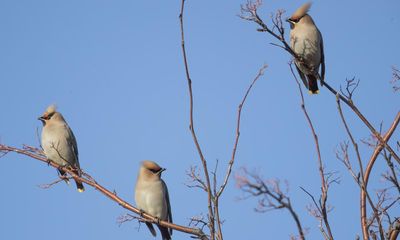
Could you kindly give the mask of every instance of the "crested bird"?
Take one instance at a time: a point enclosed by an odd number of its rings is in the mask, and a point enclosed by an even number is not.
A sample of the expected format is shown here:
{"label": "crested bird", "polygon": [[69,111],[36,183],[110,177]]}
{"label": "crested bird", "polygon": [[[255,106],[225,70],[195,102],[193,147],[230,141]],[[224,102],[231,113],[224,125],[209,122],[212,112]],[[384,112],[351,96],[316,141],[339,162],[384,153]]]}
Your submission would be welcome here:
{"label": "crested bird", "polygon": [[[168,190],[165,182],[161,178],[161,173],[167,169],[161,167],[155,162],[146,160],[142,162],[139,171],[136,184],[135,191],[135,201],[139,209],[153,216],[154,216],[160,220],[167,221],[172,223],[172,216]],[[172,230],[158,224],[156,224],[160,230],[163,240],[171,240]],[[153,223],[145,222],[150,231],[155,238],[156,232],[152,224]]]}
{"label": "crested bird", "polygon": [[[71,129],[60,112],[57,112],[56,105],[50,105],[43,114],[43,115],[38,118],[42,123],[43,125],[41,137],[41,144],[43,148],[45,154],[48,160],[52,161],[62,166],[66,166],[71,167],[75,174],[81,176],[80,166],[79,162],[78,153],[77,143],[74,135]],[[77,188],[79,192],[83,192],[85,190],[83,185],[81,181],[75,180]],[[61,176],[65,176],[66,173],[63,170],[59,169],[58,170]],[[68,183],[68,180],[65,181]]]}
{"label": "crested bird", "polygon": [[[306,3],[296,10],[291,17],[286,20],[290,25],[291,29],[290,34],[290,43],[292,51],[296,54],[295,63],[298,73],[304,84],[311,94],[316,94],[319,92],[317,80],[321,79],[321,86],[323,86],[325,74],[325,63],[324,56],[323,39],[321,34],[308,12],[311,6],[311,3]],[[321,73],[318,72],[321,65]]]}

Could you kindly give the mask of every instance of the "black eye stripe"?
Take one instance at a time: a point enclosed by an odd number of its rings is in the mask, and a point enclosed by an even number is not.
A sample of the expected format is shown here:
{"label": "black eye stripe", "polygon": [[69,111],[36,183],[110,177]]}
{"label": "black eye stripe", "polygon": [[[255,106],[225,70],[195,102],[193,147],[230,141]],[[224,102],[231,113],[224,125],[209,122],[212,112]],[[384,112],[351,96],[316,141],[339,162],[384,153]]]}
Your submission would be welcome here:
{"label": "black eye stripe", "polygon": [[56,112],[51,112],[53,113],[48,114],[47,119],[50,119],[55,113]]}

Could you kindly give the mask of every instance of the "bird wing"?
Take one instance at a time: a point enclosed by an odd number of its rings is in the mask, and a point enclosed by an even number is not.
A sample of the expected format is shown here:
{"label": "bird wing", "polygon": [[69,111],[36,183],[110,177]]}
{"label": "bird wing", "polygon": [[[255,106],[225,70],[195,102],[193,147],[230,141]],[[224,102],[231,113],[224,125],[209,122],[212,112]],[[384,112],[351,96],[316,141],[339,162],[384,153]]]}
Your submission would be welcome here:
{"label": "bird wing", "polygon": [[295,65],[297,70],[300,77],[303,82],[303,83],[306,87],[308,90],[309,86],[308,82],[304,74],[299,68],[295,63]]}
{"label": "bird wing", "polygon": [[[167,186],[163,180],[161,179],[163,186],[165,190],[165,197],[167,205],[168,213],[168,222],[173,223],[172,216],[172,214],[170,202],[168,190]],[[172,230],[171,228],[169,229],[170,235],[172,235]]]}
{"label": "bird wing", "polygon": [[146,225],[150,231],[153,236],[156,237],[156,232],[152,224],[148,222],[145,222]]}
{"label": "bird wing", "polygon": [[324,79],[325,75],[325,62],[324,51],[323,40],[322,35],[318,29],[318,32],[320,36],[321,41],[320,41],[321,57],[321,86],[323,86]]}
{"label": "bird wing", "polygon": [[67,141],[73,152],[73,154],[75,158],[75,164],[74,162],[76,168],[80,169],[78,148],[77,146],[77,142],[75,137],[72,131],[68,125],[64,126],[66,127],[67,137]]}

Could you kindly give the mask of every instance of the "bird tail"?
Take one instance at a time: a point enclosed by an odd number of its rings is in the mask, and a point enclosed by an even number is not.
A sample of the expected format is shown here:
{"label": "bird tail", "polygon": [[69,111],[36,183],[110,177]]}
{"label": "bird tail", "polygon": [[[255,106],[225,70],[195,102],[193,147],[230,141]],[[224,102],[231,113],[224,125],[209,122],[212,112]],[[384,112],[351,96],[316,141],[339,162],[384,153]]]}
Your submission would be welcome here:
{"label": "bird tail", "polygon": [[75,180],[78,191],[79,192],[84,192],[85,190],[84,186],[83,186],[82,182]]}
{"label": "bird tail", "polygon": [[156,237],[156,232],[152,224],[148,222],[145,222],[145,223],[153,236]]}
{"label": "bird tail", "polygon": [[[78,192],[84,192],[85,190],[85,189],[82,182],[76,179],[75,180],[75,181]],[[74,172],[76,175],[81,176],[81,173],[79,171],[81,170],[76,170],[75,168]]]}
{"label": "bird tail", "polygon": [[308,88],[310,93],[313,94],[317,94],[319,93],[318,84],[316,76],[315,76],[311,74],[309,74],[308,76],[307,74],[308,82]]}
{"label": "bird tail", "polygon": [[171,236],[169,231],[168,228],[160,226],[161,225],[157,225],[160,231],[162,236],[162,240],[171,240]]}
{"label": "bird tail", "polygon": [[67,174],[65,172],[59,169],[58,170],[58,171],[60,175],[68,186],[70,184],[68,178],[67,179],[65,175]]}

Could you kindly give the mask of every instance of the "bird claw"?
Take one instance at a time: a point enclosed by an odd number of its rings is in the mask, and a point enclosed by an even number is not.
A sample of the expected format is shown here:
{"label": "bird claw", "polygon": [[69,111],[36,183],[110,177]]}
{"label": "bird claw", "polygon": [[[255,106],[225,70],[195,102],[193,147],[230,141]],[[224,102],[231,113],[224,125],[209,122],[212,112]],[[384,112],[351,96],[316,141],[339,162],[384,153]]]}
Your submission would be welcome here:
{"label": "bird claw", "polygon": [[49,159],[47,159],[47,163],[49,167],[50,165],[53,161]]}
{"label": "bird claw", "polygon": [[139,214],[142,218],[143,216],[144,211],[141,209],[139,209]]}

